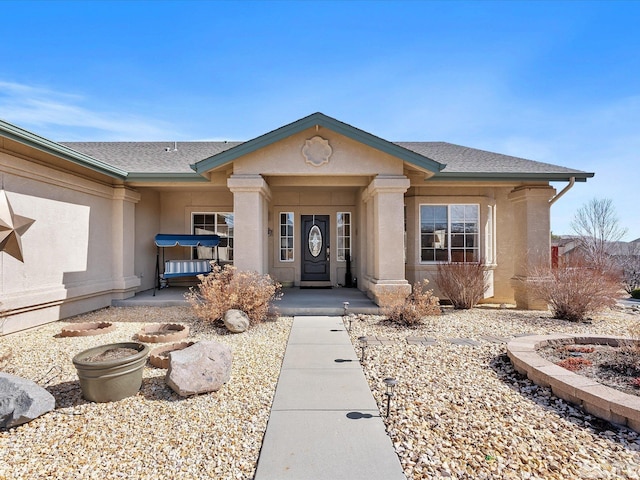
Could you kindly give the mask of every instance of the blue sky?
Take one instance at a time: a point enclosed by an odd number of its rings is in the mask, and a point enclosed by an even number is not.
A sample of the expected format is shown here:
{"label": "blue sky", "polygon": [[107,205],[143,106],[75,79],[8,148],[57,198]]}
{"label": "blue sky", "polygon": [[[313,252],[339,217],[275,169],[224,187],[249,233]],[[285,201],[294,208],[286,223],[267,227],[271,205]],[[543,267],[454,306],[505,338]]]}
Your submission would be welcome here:
{"label": "blue sky", "polygon": [[640,131],[640,2],[480,1],[209,2],[165,1],[59,2],[2,1],[0,36],[0,118],[56,141],[143,140],[247,140],[318,111],[392,141],[446,141],[597,173],[586,183],[579,183],[551,208],[553,233],[572,234],[570,223],[576,210],[592,198],[611,198],[629,240],[640,237],[638,210]]}

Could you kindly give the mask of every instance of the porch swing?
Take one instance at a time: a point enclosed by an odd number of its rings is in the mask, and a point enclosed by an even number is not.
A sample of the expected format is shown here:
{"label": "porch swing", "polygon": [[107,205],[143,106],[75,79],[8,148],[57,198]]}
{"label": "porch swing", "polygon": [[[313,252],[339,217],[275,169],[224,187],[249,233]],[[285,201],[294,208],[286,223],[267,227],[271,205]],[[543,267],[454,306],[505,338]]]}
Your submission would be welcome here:
{"label": "porch swing", "polygon": [[[197,235],[189,234],[157,234],[155,237],[155,243],[157,250],[154,289],[153,296],[155,296],[157,290],[162,288],[162,281],[166,281],[171,278],[186,277],[194,277],[203,274],[207,274],[211,272],[211,262],[219,263],[219,256],[218,247],[220,243],[220,239],[219,235],[213,234]],[[206,247],[211,248],[211,256],[215,247],[215,258],[207,259],[165,260],[165,248],[176,247],[176,246],[193,248],[200,247]],[[164,269],[162,273],[160,271],[160,249],[162,249],[162,262]]]}

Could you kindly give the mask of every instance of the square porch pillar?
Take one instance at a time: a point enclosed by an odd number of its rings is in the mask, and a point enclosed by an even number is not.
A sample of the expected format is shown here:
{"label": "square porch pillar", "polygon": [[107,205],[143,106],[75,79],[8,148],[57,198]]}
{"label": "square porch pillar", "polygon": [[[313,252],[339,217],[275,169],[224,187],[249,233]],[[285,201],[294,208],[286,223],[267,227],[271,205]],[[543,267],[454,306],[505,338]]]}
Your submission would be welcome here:
{"label": "square porch pillar", "polygon": [[508,198],[513,203],[514,211],[514,224],[512,230],[514,249],[514,276],[511,280],[517,307],[522,309],[541,310],[547,310],[548,306],[545,301],[535,297],[529,290],[527,284],[531,277],[534,267],[551,265],[550,210],[549,201],[555,193],[555,188],[548,186],[518,187],[510,193]]}
{"label": "square porch pillar", "polygon": [[234,197],[234,265],[238,270],[249,271],[254,271],[260,274],[268,274],[268,237],[267,233],[268,223],[268,205],[271,198],[270,188],[262,176],[255,174],[233,174],[227,181],[227,185]]}
{"label": "square porch pillar", "polygon": [[410,180],[403,175],[394,176],[378,175],[369,185],[363,193],[363,200],[366,205],[368,221],[366,238],[368,255],[367,277],[369,294],[378,302],[380,293],[385,292],[396,291],[405,296],[410,295],[411,287],[405,277],[404,250],[404,194],[410,186]]}
{"label": "square porch pillar", "polygon": [[112,238],[111,242],[113,263],[112,268],[113,289],[112,298],[117,299],[124,299],[133,296],[141,283],[140,279],[135,273],[135,204],[140,201],[140,194],[128,188],[122,186],[118,186],[113,189],[112,230]]}

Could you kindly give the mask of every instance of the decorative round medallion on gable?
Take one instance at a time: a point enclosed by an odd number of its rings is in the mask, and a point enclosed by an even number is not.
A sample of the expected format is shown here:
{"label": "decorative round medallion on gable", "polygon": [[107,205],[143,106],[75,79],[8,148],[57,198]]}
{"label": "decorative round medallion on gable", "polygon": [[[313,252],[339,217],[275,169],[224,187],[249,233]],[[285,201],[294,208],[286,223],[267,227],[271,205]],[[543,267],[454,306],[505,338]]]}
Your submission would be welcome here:
{"label": "decorative round medallion on gable", "polygon": [[308,235],[309,249],[310,252],[313,257],[317,257],[321,253],[322,239],[322,233],[317,225],[313,225],[310,230]]}
{"label": "decorative round medallion on gable", "polygon": [[329,162],[329,159],[332,154],[332,148],[329,144],[329,141],[319,136],[315,136],[310,139],[306,140],[303,148],[302,149],[302,153],[307,163],[317,167]]}

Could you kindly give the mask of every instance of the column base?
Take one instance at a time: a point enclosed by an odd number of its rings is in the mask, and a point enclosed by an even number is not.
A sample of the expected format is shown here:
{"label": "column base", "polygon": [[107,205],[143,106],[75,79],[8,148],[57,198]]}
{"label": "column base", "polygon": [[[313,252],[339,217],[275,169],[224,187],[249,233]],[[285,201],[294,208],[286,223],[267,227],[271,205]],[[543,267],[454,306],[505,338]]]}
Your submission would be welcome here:
{"label": "column base", "polygon": [[372,279],[369,283],[367,294],[375,303],[379,305],[379,296],[382,294],[393,294],[402,295],[406,297],[411,294],[412,286],[405,280],[378,280]]}
{"label": "column base", "polygon": [[530,280],[530,277],[516,276],[510,279],[511,286],[514,290],[514,295],[516,304],[516,308],[526,310],[541,310],[546,311],[548,310],[548,306],[547,302],[534,295],[533,294],[527,284]]}

